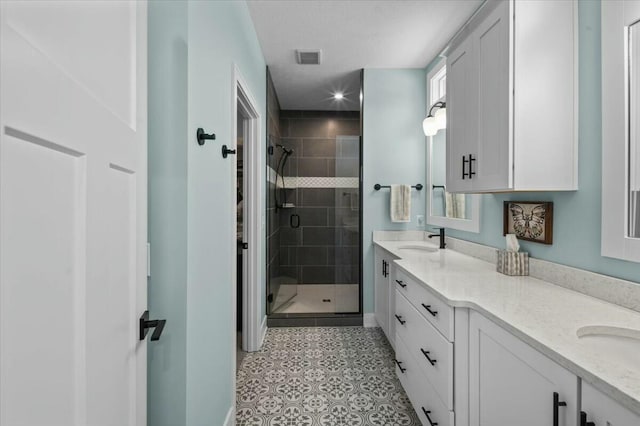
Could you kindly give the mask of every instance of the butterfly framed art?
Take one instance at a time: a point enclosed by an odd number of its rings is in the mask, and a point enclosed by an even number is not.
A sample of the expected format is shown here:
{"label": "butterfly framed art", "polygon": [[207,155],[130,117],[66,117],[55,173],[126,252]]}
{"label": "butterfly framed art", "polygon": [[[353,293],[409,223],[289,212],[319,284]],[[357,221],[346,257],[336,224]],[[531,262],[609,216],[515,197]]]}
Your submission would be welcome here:
{"label": "butterfly framed art", "polygon": [[515,234],[518,239],[552,245],[553,223],[553,202],[538,202],[504,201],[504,235],[509,234]]}

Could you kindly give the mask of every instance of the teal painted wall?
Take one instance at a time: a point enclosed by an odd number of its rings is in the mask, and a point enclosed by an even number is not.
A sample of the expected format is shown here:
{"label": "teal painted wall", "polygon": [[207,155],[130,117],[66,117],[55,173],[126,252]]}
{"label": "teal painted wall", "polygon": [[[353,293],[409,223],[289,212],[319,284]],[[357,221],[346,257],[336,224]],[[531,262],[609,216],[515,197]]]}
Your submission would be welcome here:
{"label": "teal painted wall", "polygon": [[[149,285],[149,305],[153,316],[168,319],[162,340],[149,345],[149,385],[148,412],[150,426],[197,426],[222,425],[234,401],[233,377],[235,357],[232,293],[236,291],[231,275],[235,267],[235,228],[229,225],[235,221],[232,187],[235,176],[233,157],[223,159],[220,152],[221,144],[236,145],[231,139],[233,127],[232,118],[233,70],[235,65],[246,82],[261,117],[259,148],[264,154],[264,131],[266,124],[266,66],[246,3],[242,1],[185,2],[181,1],[154,1],[149,4],[149,235],[152,246],[152,275]],[[217,139],[199,147],[195,140],[195,130],[199,127],[217,134]],[[260,317],[265,316],[264,257],[260,280],[261,290]],[[264,183],[260,189],[264,199]],[[261,239],[264,253],[264,235]]]}
{"label": "teal painted wall", "polygon": [[365,69],[364,75],[363,134],[363,257],[364,261],[363,294],[363,313],[370,313],[374,311],[373,261],[372,231],[377,230],[393,230],[416,229],[416,215],[425,215],[425,191],[412,191],[412,206],[411,223],[394,223],[390,222],[389,201],[389,190],[374,191],[374,184],[425,184],[425,140],[421,124],[425,116],[425,75],[422,69]]}
{"label": "teal painted wall", "polygon": [[[236,395],[232,386],[236,348],[232,345],[235,320],[232,316],[232,292],[236,289],[231,276],[236,262],[235,243],[235,218],[235,193],[232,194],[232,181],[235,177],[234,163],[231,158],[222,159],[220,148],[222,144],[235,145],[231,137],[233,128],[232,113],[236,106],[231,103],[233,90],[232,75],[234,63],[248,84],[248,89],[256,101],[261,120],[259,148],[264,152],[264,135],[266,127],[266,65],[245,1],[195,1],[189,3],[188,18],[188,110],[188,218],[187,367],[187,422],[188,426],[222,425]],[[198,126],[217,134],[217,140],[200,147],[193,139],[193,134]],[[264,200],[264,183],[260,192]]]}
{"label": "teal painted wall", "polygon": [[153,318],[166,318],[167,322],[161,340],[148,343],[148,424],[154,426],[180,426],[186,424],[186,374],[187,356],[186,352],[187,248],[187,144],[187,91],[188,87],[187,72],[187,2],[158,1],[148,3],[148,154],[149,192],[148,196],[149,240],[151,244],[151,275],[148,288],[148,306]]}
{"label": "teal painted wall", "polygon": [[[600,46],[601,26],[599,1],[580,1],[579,6],[579,190],[574,192],[545,192],[491,195],[482,195],[481,220],[481,232],[477,234],[451,230],[451,236],[504,249],[504,238],[502,234],[503,201],[508,200],[554,201],[554,214],[553,245],[549,246],[521,241],[521,250],[529,252],[533,257],[634,281],[640,282],[640,264],[602,257],[600,253],[601,241],[601,154],[602,150],[601,121],[602,104],[601,99],[601,55]],[[545,165],[540,164],[542,173]]]}

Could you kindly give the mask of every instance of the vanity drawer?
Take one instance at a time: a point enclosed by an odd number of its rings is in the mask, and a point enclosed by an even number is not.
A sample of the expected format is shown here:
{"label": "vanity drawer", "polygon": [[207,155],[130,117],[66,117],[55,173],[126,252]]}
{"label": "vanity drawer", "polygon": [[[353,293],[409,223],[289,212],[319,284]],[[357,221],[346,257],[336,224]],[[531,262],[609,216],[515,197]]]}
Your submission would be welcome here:
{"label": "vanity drawer", "polygon": [[411,354],[405,341],[400,336],[396,336],[396,359],[400,364],[400,366],[396,365],[396,372],[423,426],[430,426],[436,424],[439,426],[454,426],[454,413],[444,405],[427,379],[424,374],[417,365],[416,361]]}
{"label": "vanity drawer", "polygon": [[394,283],[401,294],[405,295],[407,299],[416,307],[417,311],[431,323],[448,341],[453,342],[453,331],[454,313],[453,308],[449,306],[443,301],[436,296],[424,286],[411,277],[398,267],[396,267],[396,273],[394,277]]}
{"label": "vanity drawer", "polygon": [[444,338],[416,309],[403,295],[397,292],[396,297],[395,317],[396,327],[396,341],[400,338],[405,342],[410,353],[414,357],[416,364],[422,371],[442,401],[448,409],[453,409],[453,388],[454,384],[453,357],[453,344]]}

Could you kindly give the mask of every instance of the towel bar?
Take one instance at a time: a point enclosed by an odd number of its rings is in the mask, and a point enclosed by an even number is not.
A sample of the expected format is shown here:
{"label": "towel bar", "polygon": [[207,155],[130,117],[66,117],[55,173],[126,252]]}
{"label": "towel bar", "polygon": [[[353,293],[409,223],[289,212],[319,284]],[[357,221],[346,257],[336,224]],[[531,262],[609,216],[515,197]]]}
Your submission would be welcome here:
{"label": "towel bar", "polygon": [[[381,189],[384,188],[391,188],[391,186],[389,185],[384,185],[376,184],[375,183],[374,188],[376,191]],[[418,184],[410,187],[414,188],[419,191],[423,189],[423,185],[418,183]]]}

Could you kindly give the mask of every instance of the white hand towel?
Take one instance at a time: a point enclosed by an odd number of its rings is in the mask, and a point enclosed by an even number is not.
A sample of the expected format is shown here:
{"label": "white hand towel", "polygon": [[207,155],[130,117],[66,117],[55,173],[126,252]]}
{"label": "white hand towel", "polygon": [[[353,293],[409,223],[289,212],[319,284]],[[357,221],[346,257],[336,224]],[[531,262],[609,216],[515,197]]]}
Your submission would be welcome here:
{"label": "white hand towel", "polygon": [[465,201],[465,194],[454,194],[444,191],[445,199],[446,217],[453,218],[465,219],[466,210]]}
{"label": "white hand towel", "polygon": [[390,203],[391,221],[394,222],[410,222],[411,210],[411,185],[399,185],[391,185]]}

